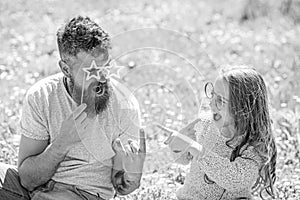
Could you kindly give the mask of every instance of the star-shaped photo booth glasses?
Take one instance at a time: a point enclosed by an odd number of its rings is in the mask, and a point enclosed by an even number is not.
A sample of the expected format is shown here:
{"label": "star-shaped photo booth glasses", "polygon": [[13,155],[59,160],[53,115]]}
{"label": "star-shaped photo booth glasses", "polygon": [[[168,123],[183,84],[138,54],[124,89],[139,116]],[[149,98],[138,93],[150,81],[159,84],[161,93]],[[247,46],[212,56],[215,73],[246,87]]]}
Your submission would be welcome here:
{"label": "star-shaped photo booth glasses", "polygon": [[107,78],[109,78],[111,67],[112,69],[111,62],[111,58],[109,58],[107,62],[103,65],[98,67],[94,59],[90,66],[91,67],[81,69],[87,74],[86,78],[86,82],[87,81],[91,79],[94,78],[100,82],[102,83],[106,82]]}

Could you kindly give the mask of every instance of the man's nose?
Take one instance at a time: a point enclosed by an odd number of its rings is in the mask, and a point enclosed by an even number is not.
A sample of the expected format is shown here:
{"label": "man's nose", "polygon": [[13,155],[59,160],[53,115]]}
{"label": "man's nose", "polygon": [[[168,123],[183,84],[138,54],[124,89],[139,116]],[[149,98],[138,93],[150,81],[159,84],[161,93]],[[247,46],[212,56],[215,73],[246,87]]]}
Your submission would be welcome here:
{"label": "man's nose", "polygon": [[107,79],[106,76],[102,73],[100,73],[100,77],[99,82],[104,83],[108,80]]}

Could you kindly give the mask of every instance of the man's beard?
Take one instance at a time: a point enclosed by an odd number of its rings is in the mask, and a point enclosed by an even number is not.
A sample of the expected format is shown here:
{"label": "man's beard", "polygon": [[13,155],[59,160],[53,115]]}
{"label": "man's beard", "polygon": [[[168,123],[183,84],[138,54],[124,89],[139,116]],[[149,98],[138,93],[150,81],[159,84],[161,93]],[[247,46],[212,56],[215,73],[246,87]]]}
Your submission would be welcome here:
{"label": "man's beard", "polygon": [[82,87],[80,87],[74,83],[73,79],[70,80],[72,94],[72,98],[74,99],[76,103],[80,104],[85,103],[87,106],[86,111],[88,115],[92,115],[96,114],[97,115],[104,111],[108,106],[110,97],[111,95],[112,89],[108,81],[104,83],[97,82],[90,84],[87,90],[82,91]]}

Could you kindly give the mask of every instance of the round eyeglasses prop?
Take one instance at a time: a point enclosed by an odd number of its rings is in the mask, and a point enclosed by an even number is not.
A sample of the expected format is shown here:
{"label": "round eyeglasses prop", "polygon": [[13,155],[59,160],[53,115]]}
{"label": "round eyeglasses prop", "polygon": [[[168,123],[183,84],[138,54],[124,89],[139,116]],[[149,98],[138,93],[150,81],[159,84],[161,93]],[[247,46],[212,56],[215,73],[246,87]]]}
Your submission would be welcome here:
{"label": "round eyeglasses prop", "polygon": [[211,82],[207,82],[209,83],[206,83],[204,88],[205,90],[205,95],[210,99],[212,99],[214,95],[214,88],[212,83]]}
{"label": "round eyeglasses prop", "polygon": [[218,110],[221,110],[228,101],[229,100],[225,98],[215,92],[214,89],[213,83],[209,82],[207,83],[206,83],[204,88],[206,96],[212,101],[215,101],[213,102]]}

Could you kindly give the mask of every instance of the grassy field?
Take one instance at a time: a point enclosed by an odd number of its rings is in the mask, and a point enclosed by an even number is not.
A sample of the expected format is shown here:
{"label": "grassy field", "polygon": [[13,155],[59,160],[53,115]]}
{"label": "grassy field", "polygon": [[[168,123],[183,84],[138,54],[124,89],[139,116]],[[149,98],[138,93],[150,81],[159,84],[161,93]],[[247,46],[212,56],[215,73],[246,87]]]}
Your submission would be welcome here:
{"label": "grassy field", "polygon": [[142,119],[147,131],[148,154],[145,166],[145,173],[140,189],[128,196],[116,199],[139,199],[152,200],[175,199],[175,191],[183,183],[188,166],[173,165],[169,150],[162,143],[166,136],[154,128],[154,123],[158,122],[177,129],[196,117],[200,108],[206,108],[207,102],[203,95],[203,82],[214,79],[218,66],[225,64],[246,64],[254,66],[264,77],[268,85],[274,130],[278,151],[277,174],[278,178],[276,184],[279,194],[278,199],[300,199],[300,156],[299,152],[300,134],[300,50],[299,1],[280,0],[276,1],[257,0],[253,1],[244,0],[236,1],[231,0],[193,1],[168,0],[163,2],[158,0],[148,1],[95,1],[66,1],[50,0],[43,1],[33,0],[28,1],[22,0],[1,0],[0,5],[0,121],[0,162],[16,164],[20,136],[16,131],[23,99],[28,88],[38,80],[59,71],[56,41],[56,30],[66,20],[80,14],[89,16],[101,24],[113,37],[113,45],[112,54],[118,66],[124,66],[119,76],[123,82],[136,96],[139,101],[142,112]]}

